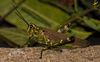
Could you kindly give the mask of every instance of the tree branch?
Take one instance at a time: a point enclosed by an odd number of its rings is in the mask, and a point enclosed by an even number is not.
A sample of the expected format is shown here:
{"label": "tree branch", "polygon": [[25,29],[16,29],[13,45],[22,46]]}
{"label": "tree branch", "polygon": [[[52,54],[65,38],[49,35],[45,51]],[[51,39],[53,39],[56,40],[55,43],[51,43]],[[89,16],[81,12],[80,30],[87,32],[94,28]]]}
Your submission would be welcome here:
{"label": "tree branch", "polygon": [[67,24],[72,22],[76,20],[77,18],[82,16],[86,14],[91,11],[100,6],[100,4],[96,6],[95,6],[90,9],[79,15],[78,15],[72,19],[68,21],[68,22],[57,28],[58,29],[59,29],[66,25]]}

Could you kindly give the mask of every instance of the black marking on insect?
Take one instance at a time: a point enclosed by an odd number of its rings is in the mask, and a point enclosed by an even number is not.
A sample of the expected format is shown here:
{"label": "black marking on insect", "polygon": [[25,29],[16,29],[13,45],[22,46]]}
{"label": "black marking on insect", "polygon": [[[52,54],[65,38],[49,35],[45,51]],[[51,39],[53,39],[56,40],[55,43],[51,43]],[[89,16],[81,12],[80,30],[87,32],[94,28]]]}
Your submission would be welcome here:
{"label": "black marking on insect", "polygon": [[[28,23],[19,12],[13,4],[12,4],[16,10],[18,12],[15,12],[28,26],[27,32],[29,36],[29,40],[32,39],[33,39],[37,42],[41,44],[44,44],[48,46],[46,47],[45,48],[41,50],[41,53],[40,60],[42,57],[43,50],[44,51],[48,49],[52,49],[56,47],[56,48],[61,46],[61,48],[63,44],[64,45],[66,46],[63,47],[67,48],[66,44],[67,45],[68,44],[70,44],[73,49],[73,45],[75,48],[76,44],[78,47],[85,47],[89,46],[89,42],[88,41],[77,38],[76,38],[73,36],[69,36],[62,33],[64,30],[68,29],[68,28],[71,24],[70,23],[66,26],[63,28],[58,30],[58,32],[57,32],[53,30],[41,27],[39,27],[34,24],[33,23],[29,24]],[[25,45],[30,44],[30,43],[28,40],[22,47]]]}

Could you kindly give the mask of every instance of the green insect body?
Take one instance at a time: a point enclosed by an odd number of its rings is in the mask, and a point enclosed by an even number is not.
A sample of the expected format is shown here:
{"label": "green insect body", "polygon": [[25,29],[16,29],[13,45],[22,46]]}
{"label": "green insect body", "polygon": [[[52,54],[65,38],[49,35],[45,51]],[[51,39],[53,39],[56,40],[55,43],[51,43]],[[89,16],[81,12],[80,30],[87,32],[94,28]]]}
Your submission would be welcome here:
{"label": "green insect body", "polygon": [[93,5],[97,5],[98,4],[98,0],[95,0]]}
{"label": "green insect body", "polygon": [[[29,36],[29,40],[33,39],[34,41],[40,43],[38,44],[43,44],[47,46],[45,48],[41,50],[41,54],[40,58],[42,58],[42,55],[43,51],[47,50],[48,49],[52,49],[55,50],[53,49],[58,47],[59,48],[65,47],[63,48],[71,48],[82,47],[80,46],[85,47],[89,46],[88,43],[89,42],[81,39],[80,39],[73,37],[75,36],[69,36],[61,33],[63,32],[67,29],[69,28],[70,24],[69,24],[61,29],[57,30],[59,31],[57,32],[53,30],[48,29],[41,27],[39,27],[34,24],[33,23],[29,24],[27,22],[19,12],[13,4],[12,4],[16,10],[18,12],[14,12],[24,21],[24,23],[25,21],[28,26],[27,32]],[[21,46],[24,47],[25,45],[29,45],[29,47],[31,43],[32,42],[28,41],[23,45]]]}
{"label": "green insect body", "polygon": [[[67,42],[74,40],[74,37],[66,38],[65,39],[62,39],[57,41],[53,41],[53,40],[51,40],[47,35],[44,34],[45,28],[36,26],[35,24],[31,24],[29,25],[27,32],[29,36],[29,39],[31,39],[31,38],[38,42],[38,43],[47,45],[48,46],[41,50],[41,57],[40,58],[42,58],[42,53],[44,50],[48,49],[48,48],[53,49],[54,47],[60,47],[61,45],[66,44]],[[68,46],[63,46],[67,48]],[[70,48],[72,45],[70,45]],[[74,46],[75,49],[75,46]],[[23,46],[25,46],[23,45]],[[73,47],[72,48],[73,48]]]}
{"label": "green insect body", "polygon": [[66,44],[67,41],[71,41],[72,40],[68,38],[64,39],[63,39],[56,41],[51,40],[48,36],[44,34],[45,28],[36,26],[35,24],[30,24],[28,28],[27,32],[29,36],[29,39],[31,39],[31,38],[38,42],[38,43],[43,44],[50,45],[48,46],[57,45],[65,42]]}

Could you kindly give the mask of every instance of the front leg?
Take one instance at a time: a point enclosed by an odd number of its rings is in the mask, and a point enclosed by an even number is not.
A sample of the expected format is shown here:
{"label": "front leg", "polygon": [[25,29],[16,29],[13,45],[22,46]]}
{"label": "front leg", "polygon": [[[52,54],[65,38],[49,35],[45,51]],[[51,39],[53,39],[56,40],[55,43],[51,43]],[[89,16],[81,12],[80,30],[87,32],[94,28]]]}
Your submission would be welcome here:
{"label": "front leg", "polygon": [[31,36],[30,38],[29,36],[29,40],[23,45],[20,47],[24,47],[25,45],[29,45],[30,43]]}
{"label": "front leg", "polygon": [[[23,45],[20,47],[25,47],[23,46],[28,45],[29,48],[32,43],[33,45],[33,42],[36,43],[34,39],[36,37],[31,36],[33,37],[29,37],[29,40]],[[31,41],[32,41],[32,42],[31,43]]]}

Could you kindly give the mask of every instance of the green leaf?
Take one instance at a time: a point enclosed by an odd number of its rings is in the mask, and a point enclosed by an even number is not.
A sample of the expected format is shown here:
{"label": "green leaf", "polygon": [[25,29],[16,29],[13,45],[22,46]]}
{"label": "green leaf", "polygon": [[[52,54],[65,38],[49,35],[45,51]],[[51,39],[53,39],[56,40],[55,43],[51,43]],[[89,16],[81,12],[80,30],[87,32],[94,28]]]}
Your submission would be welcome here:
{"label": "green leaf", "polygon": [[[20,7],[17,8],[22,15],[26,20],[28,23],[33,23],[39,26],[44,27],[51,29],[55,29],[60,23],[69,18],[69,15],[64,12],[58,8],[52,6],[48,4],[46,4],[37,0],[26,0],[25,2],[18,6]],[[19,28],[21,28],[25,30],[27,29],[27,27],[26,23],[19,18],[15,13],[15,11],[13,11],[13,12],[8,15],[10,16],[5,17],[5,20],[10,23],[18,27]],[[13,7],[11,4],[12,2],[12,0],[0,0],[0,10],[1,8],[0,13],[1,17],[3,15]],[[32,12],[32,13],[38,15],[36,16],[40,16],[37,18],[41,17],[39,20],[32,16],[28,13],[23,10],[22,8],[25,8]],[[38,21],[41,19],[44,19],[46,22],[50,24],[49,26],[42,21]]]}
{"label": "green leaf", "polygon": [[100,23],[98,26],[98,27],[100,31]]}
{"label": "green leaf", "polygon": [[96,30],[100,31],[99,27],[100,23],[100,21],[90,18],[84,17],[83,19],[86,24],[92,28]]}
{"label": "green leaf", "polygon": [[93,33],[91,32],[84,32],[72,29],[68,29],[67,31],[69,31],[65,34],[70,35],[72,35],[70,36],[75,35],[75,37],[82,39],[86,39],[88,37]]}
{"label": "green leaf", "polygon": [[[28,36],[26,32],[20,29],[16,28],[0,28],[0,34],[8,39],[14,43],[17,44],[21,46],[27,41],[28,41]],[[8,40],[5,41],[6,43],[7,41]],[[4,40],[3,38],[2,40]],[[8,41],[8,42],[9,42],[10,41]]]}
{"label": "green leaf", "polygon": [[77,0],[74,0],[75,11],[78,12],[78,4]]}
{"label": "green leaf", "polygon": [[79,0],[83,2],[81,3],[83,3],[89,7],[93,7],[93,3],[91,3],[87,0]]}
{"label": "green leaf", "polygon": [[21,46],[13,42],[7,38],[0,34],[0,40],[6,43],[11,47],[19,47]]}
{"label": "green leaf", "polygon": [[48,3],[48,2],[54,5],[55,6],[56,6],[64,10],[65,11],[67,11],[73,13],[74,12],[73,8],[66,7],[66,6],[62,4],[55,0],[40,0],[43,2]]}

